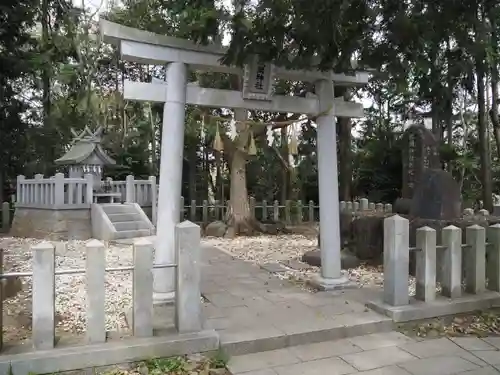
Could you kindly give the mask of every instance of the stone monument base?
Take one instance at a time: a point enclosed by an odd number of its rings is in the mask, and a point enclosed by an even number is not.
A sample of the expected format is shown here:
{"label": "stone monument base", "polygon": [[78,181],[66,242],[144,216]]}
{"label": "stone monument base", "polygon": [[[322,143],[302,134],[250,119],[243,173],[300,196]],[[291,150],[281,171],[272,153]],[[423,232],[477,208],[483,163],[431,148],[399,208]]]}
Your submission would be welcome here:
{"label": "stone monument base", "polygon": [[62,210],[18,207],[16,207],[10,233],[11,236],[18,237],[25,237],[41,239],[45,239],[53,241],[74,240],[86,240],[92,237],[90,208],[80,209],[66,209]]}

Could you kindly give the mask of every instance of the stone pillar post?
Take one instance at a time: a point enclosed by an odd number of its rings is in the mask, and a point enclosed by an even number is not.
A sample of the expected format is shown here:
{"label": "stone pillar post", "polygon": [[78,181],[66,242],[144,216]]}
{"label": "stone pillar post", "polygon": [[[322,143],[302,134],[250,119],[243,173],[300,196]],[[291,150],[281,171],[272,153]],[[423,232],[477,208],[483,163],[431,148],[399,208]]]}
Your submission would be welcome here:
{"label": "stone pillar post", "polygon": [[344,288],[349,280],[341,275],[341,259],[340,254],[341,248],[339,206],[339,199],[336,140],[336,127],[333,103],[334,99],[334,86],[331,80],[321,80],[316,85],[316,93],[319,99],[319,111],[322,115],[317,118],[317,141],[320,223],[321,274],[312,282],[321,289],[328,290]]}
{"label": "stone pillar post", "polygon": [[[186,67],[184,63],[175,62],[168,65],[166,74],[167,90],[163,116],[160,169],[157,217],[157,234],[155,250],[155,264],[175,263],[175,225],[179,222],[180,214],[180,204],[182,176],[184,132],[187,74]],[[172,302],[175,296],[175,273],[173,268],[155,269],[154,274],[154,297],[155,303]]]}

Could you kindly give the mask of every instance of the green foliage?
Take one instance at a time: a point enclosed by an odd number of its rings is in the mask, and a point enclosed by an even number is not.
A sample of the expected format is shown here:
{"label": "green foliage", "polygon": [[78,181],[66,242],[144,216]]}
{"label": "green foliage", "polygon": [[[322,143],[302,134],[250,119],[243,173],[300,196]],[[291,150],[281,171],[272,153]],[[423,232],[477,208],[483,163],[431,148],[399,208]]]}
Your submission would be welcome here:
{"label": "green foliage", "polygon": [[181,357],[174,357],[172,358],[162,358],[149,360],[145,362],[145,363],[150,375],[162,375],[171,373],[182,372],[184,369],[186,362],[185,358]]}
{"label": "green foliage", "polygon": [[226,368],[228,363],[230,359],[228,354],[221,348],[220,347],[210,360],[210,366],[213,368],[217,369],[222,368]]}

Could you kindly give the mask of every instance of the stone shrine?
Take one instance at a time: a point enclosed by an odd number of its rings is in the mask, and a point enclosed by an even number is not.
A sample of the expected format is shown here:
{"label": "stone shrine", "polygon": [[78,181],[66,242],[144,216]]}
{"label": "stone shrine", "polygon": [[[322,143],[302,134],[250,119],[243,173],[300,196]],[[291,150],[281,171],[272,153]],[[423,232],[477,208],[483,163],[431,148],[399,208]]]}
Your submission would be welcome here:
{"label": "stone shrine", "polygon": [[88,127],[78,134],[71,128],[74,137],[70,149],[61,157],[54,162],[58,165],[63,165],[68,167],[68,173],[70,178],[83,178],[85,174],[92,174],[94,177],[94,186],[99,189],[102,176],[103,167],[116,164],[115,160],[110,157],[103,148],[101,144],[102,127],[97,128],[93,133]]}

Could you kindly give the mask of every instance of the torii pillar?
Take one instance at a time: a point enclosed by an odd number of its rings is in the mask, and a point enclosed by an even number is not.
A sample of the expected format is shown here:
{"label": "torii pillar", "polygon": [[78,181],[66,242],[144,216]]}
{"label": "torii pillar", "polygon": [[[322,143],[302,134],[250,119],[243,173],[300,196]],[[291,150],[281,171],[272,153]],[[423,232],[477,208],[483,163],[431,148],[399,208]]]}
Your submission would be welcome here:
{"label": "torii pillar", "polygon": [[[172,264],[176,262],[175,251],[175,225],[179,223],[181,210],[180,203],[182,179],[186,94],[187,86],[187,71],[186,64],[179,62],[172,62],[166,66],[166,95],[163,114],[161,148],[159,187],[158,200],[155,251],[155,264]],[[153,298],[155,303],[164,303],[173,302],[175,295],[175,268],[155,269],[154,274]]]}
{"label": "torii pillar", "polygon": [[334,84],[332,80],[321,80],[316,83],[315,90],[319,100],[319,113],[323,114],[317,118],[317,147],[318,169],[318,181],[320,216],[320,237],[321,273],[311,281],[318,289],[326,290],[342,289],[354,286],[346,276],[342,275],[341,268],[341,248],[342,244],[340,231],[339,191],[338,180],[336,122],[334,99]]}

